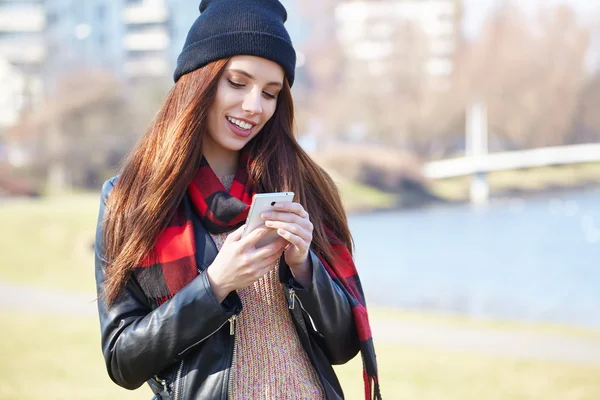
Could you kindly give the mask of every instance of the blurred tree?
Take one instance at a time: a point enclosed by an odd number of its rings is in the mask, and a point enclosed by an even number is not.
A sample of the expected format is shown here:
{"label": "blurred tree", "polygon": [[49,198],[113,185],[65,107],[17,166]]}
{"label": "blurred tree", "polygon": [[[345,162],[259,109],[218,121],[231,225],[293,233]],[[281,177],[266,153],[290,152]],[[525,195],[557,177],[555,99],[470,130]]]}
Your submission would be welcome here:
{"label": "blurred tree", "polygon": [[335,8],[341,2],[338,0],[307,0],[298,3],[301,18],[308,22],[309,28],[304,45],[301,50],[305,56],[306,61],[304,67],[306,75],[306,83],[305,87],[294,86],[294,98],[297,111],[297,119],[300,132],[310,134],[322,144],[334,137],[335,127],[328,123],[331,119],[327,116],[331,111],[331,104],[344,67],[340,45],[337,36],[337,29],[335,17]]}
{"label": "blurred tree", "polygon": [[80,71],[60,80],[52,96],[48,97],[42,107],[31,111],[22,117],[21,122],[10,131],[9,140],[12,146],[20,148],[33,155],[31,164],[25,166],[38,182],[51,191],[61,191],[72,185],[97,189],[102,180],[114,173],[118,164],[144,130],[157,108],[164,90],[161,85],[146,85],[130,86],[125,84],[110,73],[95,71]]}
{"label": "blurred tree", "polygon": [[572,128],[572,136],[571,141],[574,143],[585,143],[600,142],[600,113],[597,112],[600,107],[600,73],[597,72],[586,84],[581,93],[578,99],[577,109]]}
{"label": "blurred tree", "polygon": [[578,24],[573,11],[567,6],[550,7],[542,9],[533,21],[509,3],[505,3],[496,15],[489,21],[481,38],[471,44],[464,63],[463,80],[467,87],[467,92],[479,95],[487,102],[491,137],[502,144],[502,148],[517,149],[572,143],[572,129],[581,92],[586,82],[587,75],[585,62],[589,41],[588,31]]}
{"label": "blurred tree", "polygon": [[[383,36],[379,41],[369,41],[375,52],[382,51],[382,56],[370,57],[360,54],[360,48],[352,54],[346,51],[343,70],[337,72],[341,76],[327,108],[327,115],[336,132],[344,132],[344,140],[367,141],[377,144],[399,148],[427,157],[444,154],[450,142],[447,137],[451,127],[460,119],[464,109],[456,100],[456,95],[452,93],[452,74],[437,74],[426,67],[432,59],[431,44],[429,37],[418,24],[406,20],[391,24],[386,20],[389,30],[375,34]],[[375,20],[368,23],[375,31],[380,21]]]}

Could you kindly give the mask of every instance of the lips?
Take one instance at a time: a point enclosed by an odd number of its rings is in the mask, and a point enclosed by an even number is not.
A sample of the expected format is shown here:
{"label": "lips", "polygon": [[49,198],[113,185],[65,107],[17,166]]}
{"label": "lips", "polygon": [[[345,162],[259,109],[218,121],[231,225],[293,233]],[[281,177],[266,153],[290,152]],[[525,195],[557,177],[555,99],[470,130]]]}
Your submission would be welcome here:
{"label": "lips", "polygon": [[246,138],[250,136],[254,130],[256,126],[251,124],[247,123],[252,126],[252,127],[248,129],[243,129],[239,126],[232,122],[231,122],[229,118],[225,118],[228,125],[231,131],[236,135],[242,138]]}

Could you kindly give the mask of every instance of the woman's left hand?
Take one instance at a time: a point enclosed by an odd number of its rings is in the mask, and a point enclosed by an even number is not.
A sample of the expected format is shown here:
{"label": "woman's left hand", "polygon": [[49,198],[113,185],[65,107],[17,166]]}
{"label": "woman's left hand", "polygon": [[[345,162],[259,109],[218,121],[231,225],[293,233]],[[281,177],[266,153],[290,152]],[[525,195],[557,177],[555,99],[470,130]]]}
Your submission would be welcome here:
{"label": "woman's left hand", "polygon": [[284,255],[286,263],[293,270],[302,270],[309,267],[308,256],[313,236],[313,225],[310,220],[308,213],[301,204],[293,202],[277,202],[274,206],[275,211],[269,211],[262,214],[266,226],[270,228],[276,229],[279,235],[290,243],[285,250]]}

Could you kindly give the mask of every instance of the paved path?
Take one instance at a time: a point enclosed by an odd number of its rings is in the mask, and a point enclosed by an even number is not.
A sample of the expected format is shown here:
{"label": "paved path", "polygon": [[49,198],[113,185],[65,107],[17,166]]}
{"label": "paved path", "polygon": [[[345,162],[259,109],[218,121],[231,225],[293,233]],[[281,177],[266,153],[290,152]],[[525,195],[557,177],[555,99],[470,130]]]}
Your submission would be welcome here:
{"label": "paved path", "polygon": [[[376,340],[416,346],[454,350],[462,350],[502,356],[574,363],[600,367],[600,339],[571,336],[548,333],[533,333],[510,330],[500,330],[470,327],[465,327],[409,321],[405,322],[389,322],[374,320],[372,329]],[[72,316],[96,316],[96,294],[72,293],[51,289],[3,283],[0,282],[0,309],[44,314]]]}
{"label": "paved path", "polygon": [[455,350],[462,350],[479,352],[488,354],[521,358],[577,363],[600,367],[600,339],[589,338],[540,332],[533,333],[507,329],[479,328],[411,322],[377,323],[373,326],[373,335],[378,339],[389,340],[405,344]]}
{"label": "paved path", "polygon": [[0,282],[0,309],[12,311],[21,311],[44,314],[74,316],[91,316],[97,313],[96,294],[74,293],[47,288]]}

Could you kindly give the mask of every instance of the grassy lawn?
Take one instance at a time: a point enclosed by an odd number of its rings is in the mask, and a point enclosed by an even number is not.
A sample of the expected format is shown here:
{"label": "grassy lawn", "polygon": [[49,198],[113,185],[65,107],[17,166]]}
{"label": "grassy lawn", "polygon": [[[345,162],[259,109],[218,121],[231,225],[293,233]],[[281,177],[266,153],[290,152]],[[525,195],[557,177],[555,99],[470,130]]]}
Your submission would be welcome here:
{"label": "grassy lawn", "polygon": [[344,205],[347,210],[360,211],[364,210],[383,209],[392,208],[396,202],[396,196],[391,194],[385,193],[377,189],[357,183],[346,181],[337,182]]}
{"label": "grassy lawn", "polygon": [[0,254],[4,255],[0,268],[0,280],[61,288],[74,291],[94,292],[93,244],[100,194],[80,194],[60,197],[53,197],[38,199],[10,200],[2,204],[0,211]]}
{"label": "grassy lawn", "polygon": [[[382,388],[385,399],[454,400],[536,399],[555,400],[595,400],[600,398],[600,368],[535,361],[526,361],[474,353],[401,346],[387,343],[377,343]],[[149,389],[145,386],[133,392],[122,389],[113,384],[107,376],[100,350],[98,322],[95,318],[50,317],[0,312],[0,323],[3,339],[0,343],[0,358],[5,361],[0,364],[0,398],[7,400],[54,399],[150,399]],[[356,358],[348,364],[336,368],[349,400],[362,400],[362,380],[360,359]]]}

